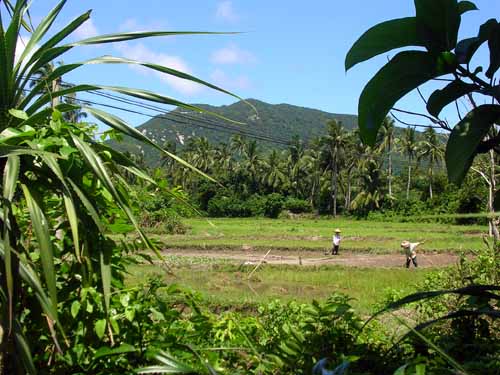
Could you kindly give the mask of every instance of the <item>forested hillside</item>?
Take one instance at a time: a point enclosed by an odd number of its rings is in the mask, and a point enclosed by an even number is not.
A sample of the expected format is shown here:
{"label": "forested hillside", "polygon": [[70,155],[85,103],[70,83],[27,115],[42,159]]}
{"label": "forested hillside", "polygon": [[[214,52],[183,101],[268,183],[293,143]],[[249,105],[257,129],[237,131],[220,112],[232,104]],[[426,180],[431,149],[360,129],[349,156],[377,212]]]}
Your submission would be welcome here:
{"label": "forested hillside", "polygon": [[[357,116],[345,114],[334,114],[314,109],[285,104],[274,105],[253,99],[246,100],[255,107],[256,112],[247,104],[241,101],[230,105],[217,107],[206,105],[196,105],[202,108],[221,115],[229,119],[246,124],[239,125],[206,115],[189,112],[185,110],[177,109],[167,114],[154,117],[137,128],[160,145],[175,141],[176,145],[181,147],[186,144],[189,138],[205,137],[212,143],[229,143],[232,135],[241,133],[250,137],[254,137],[270,148],[285,148],[287,142],[291,140],[293,136],[298,136],[304,143],[326,133],[326,121],[333,119],[341,122],[349,132],[357,127]],[[159,153],[150,147],[142,145],[138,142],[126,137],[120,144],[113,144],[121,150],[137,154],[141,147],[144,151],[144,156],[148,165],[157,165],[159,158]]]}

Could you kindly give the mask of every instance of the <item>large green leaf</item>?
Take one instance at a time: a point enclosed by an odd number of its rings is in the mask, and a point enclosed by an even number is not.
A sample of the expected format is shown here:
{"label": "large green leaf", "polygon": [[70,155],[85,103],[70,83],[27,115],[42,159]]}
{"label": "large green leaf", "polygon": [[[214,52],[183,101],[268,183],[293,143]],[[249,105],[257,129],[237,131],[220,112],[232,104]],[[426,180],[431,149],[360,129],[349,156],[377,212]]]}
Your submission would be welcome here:
{"label": "large green leaf", "polygon": [[457,184],[461,184],[467,173],[476,155],[479,144],[485,138],[493,124],[500,119],[500,106],[496,105],[482,105],[473,110],[461,121],[455,126],[450,135],[446,149],[445,157],[449,180]]}
{"label": "large green leaf", "polygon": [[488,69],[485,74],[488,78],[492,78],[500,67],[500,22],[497,22],[495,26],[491,28],[490,34],[488,40],[488,44],[490,52],[490,64]]}
{"label": "large green leaf", "polygon": [[484,43],[489,39],[493,32],[497,28],[498,22],[494,19],[490,19],[482,24],[479,32],[477,37],[468,38],[461,41],[456,45],[455,51],[457,58],[459,64],[469,64],[473,56],[480,47]]}
{"label": "large green leaf", "polygon": [[484,41],[477,37],[469,38],[459,41],[455,49],[455,53],[457,56],[457,60],[459,64],[469,64],[473,56],[478,49]]}
{"label": "large green leaf", "polygon": [[425,40],[425,45],[430,52],[439,52],[450,51],[454,49],[457,43],[457,38],[461,20],[460,9],[456,0],[415,0],[416,15],[417,21],[417,31],[420,39]]}
{"label": "large green leaf", "polygon": [[459,12],[461,15],[470,11],[478,10],[477,6],[472,2],[470,1],[460,1],[458,4],[458,8]]}
{"label": "large green leaf", "polygon": [[440,114],[444,107],[465,95],[479,89],[479,87],[474,84],[466,83],[460,80],[455,80],[446,86],[445,88],[436,90],[431,96],[428,101],[427,105],[427,109],[430,114],[436,117]]}
{"label": "large green leaf", "polygon": [[422,84],[434,78],[447,73],[452,70],[449,63],[445,59],[446,55],[435,56],[426,52],[420,51],[406,51],[398,54],[377,73],[368,83],[365,87],[360,97],[358,106],[360,135],[365,143],[369,145],[374,145],[377,135],[379,129],[390,110],[398,100]]}
{"label": "large green leaf", "polygon": [[48,221],[43,212],[40,203],[33,195],[27,185],[22,184],[21,186],[24,194],[31,220],[31,224],[33,228],[37,240],[44,277],[49,293],[50,298],[54,309],[57,311],[57,294],[55,273],[54,266],[54,259],[51,240],[48,225]]}
{"label": "large green leaf", "polygon": [[409,46],[425,46],[424,41],[420,40],[417,33],[417,25],[415,16],[406,18],[396,19],[381,23],[373,27],[364,33],[354,44],[351,48],[346,57],[345,64],[346,71],[357,64],[378,55],[394,49]]}

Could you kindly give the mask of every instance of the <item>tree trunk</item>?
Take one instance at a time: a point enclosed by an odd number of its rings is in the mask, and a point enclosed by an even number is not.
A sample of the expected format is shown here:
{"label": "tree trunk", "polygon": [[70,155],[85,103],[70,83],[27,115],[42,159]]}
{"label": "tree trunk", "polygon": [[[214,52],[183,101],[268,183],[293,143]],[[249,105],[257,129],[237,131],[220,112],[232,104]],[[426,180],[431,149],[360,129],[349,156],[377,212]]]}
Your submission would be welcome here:
{"label": "tree trunk", "polygon": [[432,201],[433,198],[432,182],[433,180],[433,164],[434,163],[430,162],[429,169],[429,196]]}
{"label": "tree trunk", "polygon": [[[51,82],[51,94],[56,92],[59,91],[61,79],[59,77]],[[52,97],[51,103],[51,107],[54,108],[60,103],[60,96],[56,96],[58,97]]]}
{"label": "tree trunk", "polygon": [[337,215],[337,175],[338,173],[337,168],[336,151],[333,159],[332,180],[332,188],[333,212],[333,216],[336,217]]}
{"label": "tree trunk", "polygon": [[392,154],[390,145],[389,144],[388,153],[389,151],[388,162],[388,188],[389,196],[392,197]]}
{"label": "tree trunk", "polygon": [[[489,192],[488,207],[490,214],[494,214],[495,210],[494,203],[496,189],[495,168],[495,155],[493,150],[490,150],[489,155],[490,153],[490,174],[489,178],[490,180],[489,188]],[[497,221],[495,217],[489,217],[489,235],[494,238],[495,242],[499,240],[500,236],[497,225]]]}
{"label": "tree trunk", "polygon": [[407,185],[406,198],[408,201],[410,193],[411,179],[411,159],[409,159],[408,168],[408,178]]}
{"label": "tree trunk", "polygon": [[348,170],[347,179],[347,191],[346,195],[345,204],[346,210],[350,211],[351,207],[351,192],[352,188],[351,183],[351,173],[352,169],[350,169]]}

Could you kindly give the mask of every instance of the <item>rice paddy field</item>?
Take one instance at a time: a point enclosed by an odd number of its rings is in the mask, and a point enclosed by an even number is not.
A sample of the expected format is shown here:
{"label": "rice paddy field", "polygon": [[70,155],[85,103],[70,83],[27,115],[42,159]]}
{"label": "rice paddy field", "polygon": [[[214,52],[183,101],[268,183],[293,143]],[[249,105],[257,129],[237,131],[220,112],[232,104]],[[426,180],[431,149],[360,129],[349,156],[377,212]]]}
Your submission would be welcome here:
{"label": "rice paddy field", "polygon": [[[274,299],[305,301],[324,298],[337,291],[350,296],[355,307],[362,313],[369,314],[392,293],[404,294],[415,291],[418,283],[423,282],[428,275],[456,262],[457,254],[482,247],[482,237],[488,229],[483,226],[459,226],[455,225],[376,222],[341,219],[230,219],[210,219],[197,218],[184,221],[189,228],[185,235],[167,235],[157,231],[150,235],[163,246],[166,261],[172,272],[166,272],[163,266],[141,264],[130,268],[129,284],[133,285],[154,274],[159,275],[168,283],[174,283],[196,290],[214,306],[238,309],[249,308]],[[404,259],[399,246],[402,240],[427,241],[421,247],[419,257],[424,266],[416,269],[403,267]],[[341,228],[343,237],[340,258],[323,254],[331,248],[331,236],[335,228]],[[434,257],[445,261],[433,262]]]}

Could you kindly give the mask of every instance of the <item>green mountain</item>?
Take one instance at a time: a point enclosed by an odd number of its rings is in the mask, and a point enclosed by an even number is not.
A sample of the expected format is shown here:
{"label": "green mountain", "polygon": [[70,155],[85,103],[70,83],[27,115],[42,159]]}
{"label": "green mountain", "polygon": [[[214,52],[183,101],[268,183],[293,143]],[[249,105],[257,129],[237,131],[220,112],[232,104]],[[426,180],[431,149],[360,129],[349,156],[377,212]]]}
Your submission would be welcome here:
{"label": "green mountain", "polygon": [[[218,114],[237,122],[245,123],[242,126],[208,115],[191,112],[178,108],[166,114],[157,116],[136,128],[160,145],[168,141],[175,141],[179,148],[186,144],[191,137],[207,137],[210,142],[217,143],[223,142],[228,143],[233,135],[238,133],[249,134],[256,137],[261,148],[281,148],[286,147],[284,143],[291,140],[294,135],[306,142],[314,138],[325,134],[326,122],[331,119],[341,121],[346,129],[351,130],[357,128],[357,115],[335,114],[314,109],[285,104],[274,105],[253,99],[246,100],[255,107],[256,111],[244,102],[240,101],[232,104],[218,107],[207,105],[196,105],[204,109]],[[113,142],[113,146],[121,150],[137,153],[143,148],[146,162],[150,165],[158,164],[159,153],[149,146],[145,146],[134,140],[126,137],[121,143]]]}

